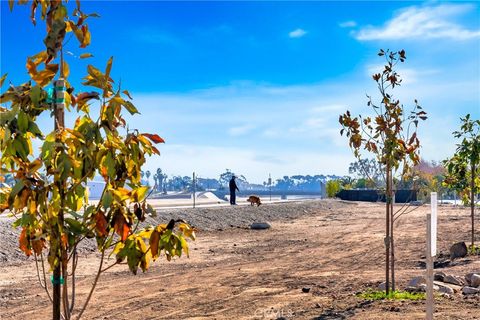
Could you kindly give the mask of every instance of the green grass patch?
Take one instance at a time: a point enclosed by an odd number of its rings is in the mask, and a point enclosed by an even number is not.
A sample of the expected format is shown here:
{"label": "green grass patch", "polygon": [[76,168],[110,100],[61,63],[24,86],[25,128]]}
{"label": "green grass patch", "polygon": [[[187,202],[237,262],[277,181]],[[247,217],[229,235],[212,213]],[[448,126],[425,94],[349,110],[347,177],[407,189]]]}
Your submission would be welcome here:
{"label": "green grass patch", "polygon": [[383,291],[376,291],[370,290],[365,292],[357,294],[358,297],[369,300],[381,300],[385,299],[394,300],[422,300],[426,297],[425,293],[412,293],[404,291],[391,291],[388,295]]}

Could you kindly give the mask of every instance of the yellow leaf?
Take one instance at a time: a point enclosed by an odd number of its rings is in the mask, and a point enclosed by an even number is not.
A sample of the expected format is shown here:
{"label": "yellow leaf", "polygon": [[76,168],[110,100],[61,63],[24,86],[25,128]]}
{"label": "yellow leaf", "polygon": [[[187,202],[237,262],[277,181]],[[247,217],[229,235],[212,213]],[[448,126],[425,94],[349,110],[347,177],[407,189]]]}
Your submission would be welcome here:
{"label": "yellow leaf", "polygon": [[160,237],[160,233],[156,230],[154,230],[151,235],[150,238],[149,242],[153,259],[155,260],[158,256],[158,248]]}
{"label": "yellow leaf", "polygon": [[113,56],[111,57],[110,57],[107,63],[105,75],[108,80],[110,73],[112,65],[113,60]]}
{"label": "yellow leaf", "polygon": [[39,159],[37,159],[33,161],[28,165],[28,171],[29,173],[33,173],[37,171],[42,165],[42,161]]}
{"label": "yellow leaf", "polygon": [[83,59],[89,58],[94,56],[90,53],[84,53],[80,55],[80,58]]}
{"label": "yellow leaf", "polygon": [[36,214],[37,210],[37,205],[36,201],[32,198],[30,201],[29,210],[32,215]]}
{"label": "yellow leaf", "polygon": [[56,71],[48,70],[43,70],[32,76],[32,78],[39,86],[43,87],[50,83],[54,77],[56,73]]}
{"label": "yellow leaf", "polygon": [[13,9],[14,4],[14,0],[10,0],[8,1],[9,3],[9,8],[11,12]]}
{"label": "yellow leaf", "polygon": [[68,77],[70,73],[70,71],[68,63],[64,60],[63,63],[63,75],[62,73],[63,78],[68,78]]}
{"label": "yellow leaf", "polygon": [[7,73],[5,73],[0,79],[0,87],[4,85],[3,84],[7,76]]}
{"label": "yellow leaf", "polygon": [[188,258],[189,256],[189,250],[187,242],[182,236],[179,236],[178,238],[180,242],[182,249],[185,253],[187,256]]}
{"label": "yellow leaf", "polygon": [[126,200],[130,198],[130,191],[127,189],[123,188],[119,188],[114,190],[113,191],[115,197],[116,195],[117,200],[121,202]]}
{"label": "yellow leaf", "polygon": [[83,37],[83,41],[81,43],[80,47],[83,48],[84,48],[90,44],[91,40],[91,35],[88,29],[88,27],[87,25],[83,25],[82,28]]}
{"label": "yellow leaf", "polygon": [[149,187],[145,186],[135,189],[132,193],[132,196],[135,202],[142,202],[145,198],[149,189]]}
{"label": "yellow leaf", "polygon": [[115,246],[113,250],[110,255],[110,256],[114,254],[118,254],[125,246],[126,245],[122,242],[118,242]]}
{"label": "yellow leaf", "polygon": [[150,238],[152,233],[153,233],[154,229],[151,227],[148,228],[141,231],[136,235],[139,237],[146,238]]}
{"label": "yellow leaf", "polygon": [[195,233],[196,229],[192,227],[185,223],[181,223],[179,226],[179,230],[187,237],[192,238],[190,239],[195,240]]}

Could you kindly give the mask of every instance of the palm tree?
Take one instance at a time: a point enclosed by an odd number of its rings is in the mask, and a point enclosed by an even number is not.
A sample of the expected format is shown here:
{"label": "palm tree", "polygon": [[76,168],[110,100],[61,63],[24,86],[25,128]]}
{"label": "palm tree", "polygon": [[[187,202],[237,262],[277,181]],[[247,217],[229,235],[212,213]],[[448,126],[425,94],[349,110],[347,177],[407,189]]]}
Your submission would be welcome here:
{"label": "palm tree", "polygon": [[157,187],[157,191],[162,191],[164,175],[163,176],[162,170],[161,168],[157,168],[156,173],[154,176],[154,178],[156,182]]}
{"label": "palm tree", "polygon": [[149,187],[149,178],[151,174],[151,173],[148,169],[145,173],[145,175],[147,180],[147,184]]}

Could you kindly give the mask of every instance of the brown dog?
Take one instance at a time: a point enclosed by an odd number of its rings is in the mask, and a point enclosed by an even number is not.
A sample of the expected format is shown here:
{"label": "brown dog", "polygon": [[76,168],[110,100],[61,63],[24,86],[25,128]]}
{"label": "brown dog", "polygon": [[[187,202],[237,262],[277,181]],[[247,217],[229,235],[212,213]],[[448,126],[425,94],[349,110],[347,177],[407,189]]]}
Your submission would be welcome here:
{"label": "brown dog", "polygon": [[260,198],[258,196],[252,195],[246,200],[251,203],[251,207],[252,206],[255,204],[257,204],[257,206],[260,206],[261,204]]}

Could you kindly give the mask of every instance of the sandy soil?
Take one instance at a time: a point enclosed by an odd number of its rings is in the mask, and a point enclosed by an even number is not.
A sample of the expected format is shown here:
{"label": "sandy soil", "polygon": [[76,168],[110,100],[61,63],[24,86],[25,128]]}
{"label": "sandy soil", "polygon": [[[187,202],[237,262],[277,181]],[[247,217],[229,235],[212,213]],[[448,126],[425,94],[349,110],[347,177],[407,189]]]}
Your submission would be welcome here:
{"label": "sandy soil", "polygon": [[[200,216],[212,215],[206,221],[211,228],[200,228],[197,241],[191,244],[190,259],[183,258],[170,263],[158,260],[148,272],[135,276],[128,272],[126,266],[116,266],[103,274],[84,319],[359,319],[424,319],[424,301],[365,301],[354,294],[375,287],[384,279],[384,213],[382,204],[344,202],[328,200],[266,205],[259,207],[241,207],[198,210]],[[50,305],[44,292],[36,282],[35,265],[32,259],[0,262],[0,319],[47,319],[51,317]],[[424,274],[421,264],[425,249],[425,215],[430,207],[424,206],[402,218],[396,227],[397,285],[402,289],[412,277]],[[468,209],[443,206],[439,208],[438,247],[441,252],[447,252],[450,245],[458,241],[467,241],[469,233],[469,213]],[[466,297],[458,293],[450,298],[436,297],[436,319],[480,319],[480,296]],[[98,255],[85,252],[81,257],[77,293],[78,304],[83,302],[98,264]],[[480,257],[469,257],[457,261],[441,271],[462,276],[468,272],[480,271]],[[261,218],[270,217],[272,228],[265,231],[256,231],[246,228],[249,219],[234,222],[230,228],[228,219],[241,218],[243,214],[254,217],[258,214]],[[214,225],[216,220],[222,220],[221,226]],[[311,288],[308,293],[302,292],[302,288]]]}

